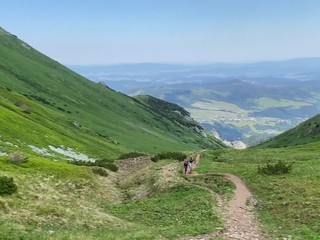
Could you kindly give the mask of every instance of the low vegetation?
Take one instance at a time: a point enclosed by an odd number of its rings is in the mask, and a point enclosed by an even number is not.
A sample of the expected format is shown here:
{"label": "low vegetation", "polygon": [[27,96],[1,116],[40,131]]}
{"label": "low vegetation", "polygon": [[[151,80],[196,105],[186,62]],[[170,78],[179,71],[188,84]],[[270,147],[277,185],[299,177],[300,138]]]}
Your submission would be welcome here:
{"label": "low vegetation", "polygon": [[95,166],[107,169],[111,171],[116,172],[118,171],[118,167],[113,163],[109,160],[101,159],[103,160],[97,160],[93,162],[89,161],[82,161],[80,160],[70,161],[71,164],[81,166]]}
{"label": "low vegetation", "polygon": [[129,221],[134,222],[153,229],[153,231],[169,239],[174,239],[184,235],[196,235],[200,233],[204,233],[214,231],[215,227],[221,227],[222,223],[217,213],[210,210],[213,209],[215,201],[206,190],[196,188],[188,186],[178,186],[167,191],[167,192],[151,198],[126,204],[114,205],[107,206],[107,209],[116,216],[120,217]]}
{"label": "low vegetation", "polygon": [[151,160],[151,161],[156,162],[163,159],[174,159],[180,161],[182,161],[187,158],[187,155],[185,153],[177,152],[162,152],[164,153],[159,153],[152,157]]}
{"label": "low vegetation", "polygon": [[97,167],[93,167],[92,170],[93,173],[101,176],[106,177],[108,176],[108,172],[103,168]]}
{"label": "low vegetation", "polygon": [[230,181],[225,179],[222,175],[208,174],[204,174],[206,175],[198,175],[190,177],[187,175],[183,175],[185,179],[196,185],[198,185],[209,189],[214,192],[218,194],[230,196],[232,195],[235,188],[234,184]]}
{"label": "low vegetation", "polygon": [[16,164],[18,164],[23,163],[28,161],[28,157],[25,156],[24,153],[17,151],[16,152],[10,153],[9,156],[9,162]]}
{"label": "low vegetation", "polygon": [[258,168],[258,172],[259,174],[274,175],[278,175],[290,173],[292,169],[292,163],[287,163],[282,160],[278,160],[278,162],[274,164],[270,163],[268,163],[264,166],[259,166]]}
{"label": "low vegetation", "polygon": [[120,155],[118,159],[123,159],[134,158],[143,156],[147,156],[147,154],[134,151],[134,152],[125,153]]}
{"label": "low vegetation", "polygon": [[17,187],[15,183],[14,182],[12,177],[2,176],[0,176],[0,196],[3,195],[10,195],[16,192],[17,191]]}

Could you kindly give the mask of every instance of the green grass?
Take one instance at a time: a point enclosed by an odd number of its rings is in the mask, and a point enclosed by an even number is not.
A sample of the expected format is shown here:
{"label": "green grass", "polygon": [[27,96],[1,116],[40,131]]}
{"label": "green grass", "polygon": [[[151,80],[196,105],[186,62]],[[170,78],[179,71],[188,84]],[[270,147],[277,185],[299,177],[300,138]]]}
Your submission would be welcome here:
{"label": "green grass", "polygon": [[91,175],[88,167],[76,166],[68,163],[64,161],[54,161],[46,159],[39,157],[30,157],[26,163],[14,164],[9,162],[7,157],[0,157],[0,172],[6,172],[10,173],[10,175],[14,176],[18,176],[22,174],[33,175],[31,174],[36,174],[53,175],[59,178],[68,179],[70,180],[75,179],[90,179]]}
{"label": "green grass", "polygon": [[[236,150],[227,150],[211,151],[204,153],[201,164],[196,170],[200,173],[232,173],[237,175],[244,179],[258,200],[257,212],[264,226],[268,231],[272,239],[278,237],[285,237],[290,235],[295,239],[319,239],[320,235],[320,167],[319,163],[320,159],[318,151],[319,147],[319,143],[302,147],[282,149],[250,149],[238,151]],[[266,162],[276,163],[279,159],[289,163],[293,163],[292,173],[276,176],[261,175],[257,173],[258,166],[263,166]]]}
{"label": "green grass", "polygon": [[145,200],[137,201],[128,204],[112,205],[108,206],[107,209],[116,216],[123,218],[133,223],[142,225],[149,228],[152,228],[154,232],[162,235],[170,239],[175,239],[180,236],[187,235],[195,235],[214,231],[214,227],[221,227],[221,221],[218,215],[213,211],[214,205],[214,200],[210,194],[206,191],[195,187],[179,186],[157,196]]}
{"label": "green grass", "polygon": [[204,175],[194,176],[184,175],[185,178],[192,183],[206,188],[218,194],[223,195],[231,196],[233,195],[233,191],[235,188],[234,184],[228,180],[226,180],[223,176],[219,175],[210,174],[206,174]]}

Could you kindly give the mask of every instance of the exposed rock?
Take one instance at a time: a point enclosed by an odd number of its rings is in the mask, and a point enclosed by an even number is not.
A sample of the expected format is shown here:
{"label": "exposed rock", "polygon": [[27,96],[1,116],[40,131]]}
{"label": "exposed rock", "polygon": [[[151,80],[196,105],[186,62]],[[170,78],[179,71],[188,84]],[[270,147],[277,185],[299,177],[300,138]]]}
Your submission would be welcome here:
{"label": "exposed rock", "polygon": [[212,130],[210,133],[212,136],[221,141],[226,145],[233,148],[238,149],[244,149],[248,147],[241,141],[239,140],[232,141],[229,141],[221,139],[219,132],[215,130]]}
{"label": "exposed rock", "polygon": [[91,158],[85,154],[76,152],[71,148],[65,148],[67,149],[56,147],[50,145],[48,146],[50,150],[68,157],[74,160],[77,160],[89,162],[94,162],[97,160],[93,158]]}
{"label": "exposed rock", "polygon": [[236,149],[244,149],[248,147],[243,143],[244,142],[238,140],[234,141],[225,141],[224,139],[223,143],[227,144],[226,145]]}

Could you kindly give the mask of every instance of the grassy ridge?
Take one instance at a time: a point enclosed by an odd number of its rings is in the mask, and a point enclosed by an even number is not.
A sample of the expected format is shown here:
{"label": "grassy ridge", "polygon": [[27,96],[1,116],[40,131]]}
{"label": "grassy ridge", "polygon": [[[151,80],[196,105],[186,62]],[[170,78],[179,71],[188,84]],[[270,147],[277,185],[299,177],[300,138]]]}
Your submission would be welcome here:
{"label": "grassy ridge", "polygon": [[320,141],[320,115],[317,115],[300,124],[296,127],[287,131],[268,141],[257,146],[260,147],[283,147],[294,146],[308,143]]}
{"label": "grassy ridge", "polygon": [[[273,238],[291,235],[293,239],[297,239],[301,240],[306,239],[315,240],[320,238],[320,179],[319,156],[318,151],[319,147],[319,143],[315,143],[300,147],[281,149],[249,149],[240,151],[232,150],[223,150],[206,152],[197,171],[201,173],[214,172],[222,173],[224,172],[233,173],[243,178],[258,199],[257,212],[263,224]],[[293,169],[291,173],[283,175],[261,175],[257,173],[258,166],[262,166],[268,162],[274,163],[279,160],[283,160],[289,163],[293,163]]]}

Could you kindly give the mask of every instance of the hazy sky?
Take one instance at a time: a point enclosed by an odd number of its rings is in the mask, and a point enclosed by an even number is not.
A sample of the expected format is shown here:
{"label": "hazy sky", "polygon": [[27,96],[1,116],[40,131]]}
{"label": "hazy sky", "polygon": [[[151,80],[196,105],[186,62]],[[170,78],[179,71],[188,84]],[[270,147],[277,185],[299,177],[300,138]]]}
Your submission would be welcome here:
{"label": "hazy sky", "polygon": [[0,26],[28,43],[40,51],[65,64],[101,64],[137,62],[190,62],[194,63],[211,62],[234,62],[287,59],[301,57],[320,57],[320,0],[0,0]]}

